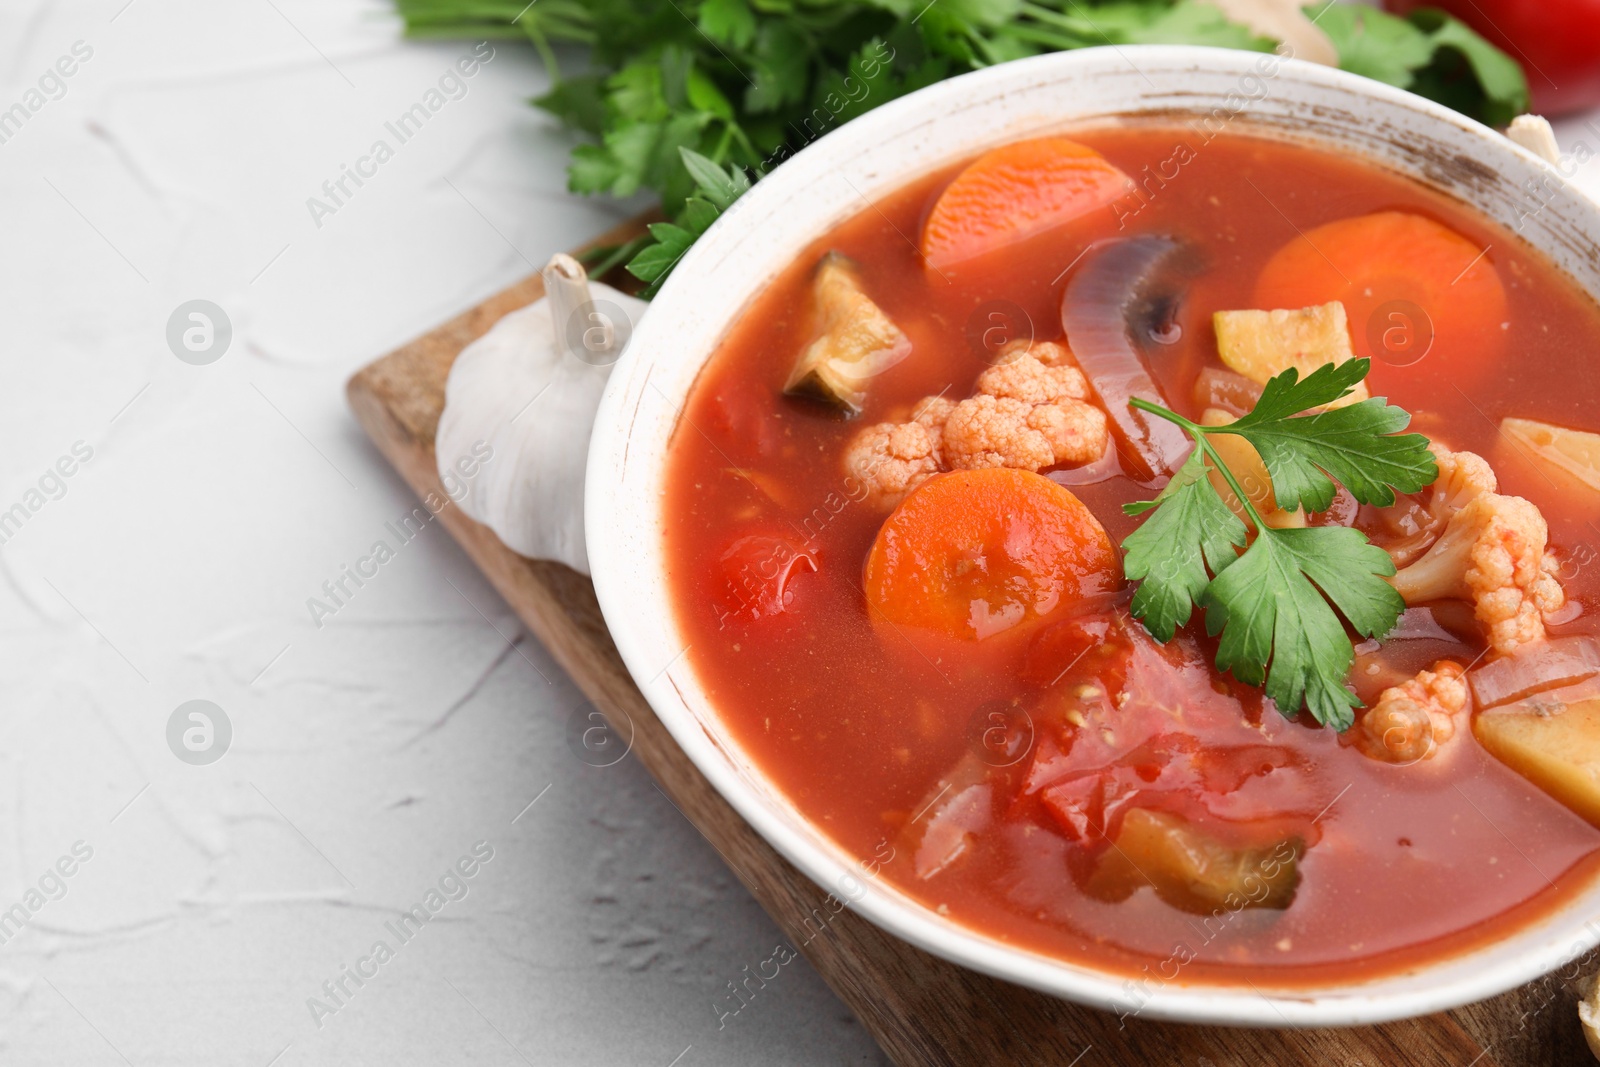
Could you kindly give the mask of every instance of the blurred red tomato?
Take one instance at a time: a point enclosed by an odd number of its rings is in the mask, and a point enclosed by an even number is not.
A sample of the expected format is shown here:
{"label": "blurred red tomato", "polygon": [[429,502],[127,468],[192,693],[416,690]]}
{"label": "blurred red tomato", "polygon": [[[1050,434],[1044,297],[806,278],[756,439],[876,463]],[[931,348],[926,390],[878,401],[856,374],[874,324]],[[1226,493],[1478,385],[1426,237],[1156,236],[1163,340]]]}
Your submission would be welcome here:
{"label": "blurred red tomato", "polygon": [[1600,105],[1600,0],[1387,0],[1386,7],[1401,16],[1421,7],[1439,8],[1458,18],[1520,62],[1528,80],[1534,111],[1550,117]]}

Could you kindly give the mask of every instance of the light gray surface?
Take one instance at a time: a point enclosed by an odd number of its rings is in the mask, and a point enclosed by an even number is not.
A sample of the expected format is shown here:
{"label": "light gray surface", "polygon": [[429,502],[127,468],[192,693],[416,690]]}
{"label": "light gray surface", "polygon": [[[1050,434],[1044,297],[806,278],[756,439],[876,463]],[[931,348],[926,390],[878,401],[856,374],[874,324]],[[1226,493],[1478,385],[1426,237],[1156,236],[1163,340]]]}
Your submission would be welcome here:
{"label": "light gray surface", "polygon": [[[568,748],[569,716],[582,698],[439,529],[402,546],[386,528],[416,503],[361,435],[345,408],[342,383],[354,370],[630,213],[563,193],[567,138],[522,102],[546,82],[529,50],[506,46],[403,146],[383,126],[422,97],[470,43],[403,44],[387,4],[354,0],[99,0],[93,3],[0,3],[0,110],[10,106],[79,40],[93,54],[0,149],[0,340],[0,512],[10,507],[80,440],[94,453],[0,548],[0,912],[14,904],[79,840],[94,853],[0,950],[0,1061],[8,1065],[595,1064],[876,1064],[880,1055],[803,960],[792,964],[722,1029],[712,1003],[782,940],[777,929],[631,758],[611,768],[586,767]],[[192,767],[167,748],[168,717],[191,699],[213,700],[233,724],[232,747],[218,763]],[[208,366],[181,362],[166,345],[169,314],[197,297],[219,304],[234,324],[230,348]],[[480,840],[493,856],[408,944],[386,928]],[[306,602],[382,538],[396,556],[318,628]],[[319,228],[305,202],[381,138],[396,150]],[[383,939],[395,956],[318,1026],[307,1004]]]}
{"label": "light gray surface", "polygon": [[[777,930],[631,759],[606,769],[583,765],[567,745],[577,693],[439,530],[426,529],[318,629],[306,604],[415,504],[354,427],[341,393],[350,372],[629,213],[563,193],[566,138],[521,101],[545,82],[528,51],[507,47],[319,228],[305,202],[361,155],[470,45],[402,43],[386,4],[372,0],[98,0],[0,4],[0,110],[81,40],[94,54],[0,149],[0,512],[13,506],[80,440],[94,453],[0,548],[0,912],[13,906],[79,840],[94,853],[0,950],[0,1061],[8,1065],[593,1064],[878,1064],[880,1054],[802,960],[793,963],[722,1029],[712,1002],[781,941]],[[231,348],[211,365],[181,363],[166,346],[168,315],[193,298],[214,300],[233,321]],[[193,698],[215,701],[233,723],[232,749],[208,767],[181,763],[166,744],[172,711]],[[480,840],[495,855],[409,944],[385,929]],[[318,1027],[306,1002],[383,938],[396,956]],[[1563,142],[1600,139],[1574,122]]]}

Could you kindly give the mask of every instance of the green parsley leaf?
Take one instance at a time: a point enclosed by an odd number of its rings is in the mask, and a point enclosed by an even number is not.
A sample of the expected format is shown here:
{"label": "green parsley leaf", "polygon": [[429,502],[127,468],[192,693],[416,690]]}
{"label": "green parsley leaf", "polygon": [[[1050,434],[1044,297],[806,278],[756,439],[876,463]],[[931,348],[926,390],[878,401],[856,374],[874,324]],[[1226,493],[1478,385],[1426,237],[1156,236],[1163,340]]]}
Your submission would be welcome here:
{"label": "green parsley leaf", "polygon": [[1428,63],[1434,53],[1427,34],[1405,20],[1372,7],[1348,3],[1335,3],[1331,1],[1307,10],[1308,15],[1332,40],[1339,55],[1341,68],[1400,88],[1409,88],[1415,71]]}
{"label": "green parsley leaf", "polygon": [[[1435,51],[1434,64],[1418,72],[1410,90],[1439,101],[1493,126],[1503,126],[1528,109],[1530,100],[1526,77],[1520,65],[1465,24],[1434,9],[1420,9],[1409,15],[1411,23],[1430,32]],[[1459,54],[1465,65],[1450,62],[1453,54]]]}
{"label": "green parsley leaf", "polygon": [[1241,419],[1259,421],[1280,420],[1314,408],[1326,406],[1349,395],[1370,371],[1371,360],[1355,359],[1339,364],[1327,363],[1301,379],[1296,369],[1290,368],[1270,379],[1252,411]]}
{"label": "green parsley leaf", "polygon": [[636,123],[659,122],[669,117],[670,111],[665,95],[663,67],[661,63],[640,61],[625,66],[606,80],[606,102],[614,120]]}
{"label": "green parsley leaf", "polygon": [[754,113],[772,112],[806,99],[809,80],[808,59],[810,49],[793,26],[782,20],[772,20],[761,24],[750,58],[752,81],[744,95],[745,108]]}
{"label": "green parsley leaf", "polygon": [[[1270,380],[1253,411],[1231,424],[1204,427],[1150,401],[1134,400],[1133,406],[1181,426],[1199,445],[1156,499],[1124,506],[1129,515],[1150,515],[1124,542],[1126,575],[1139,583],[1131,610],[1159,640],[1168,641],[1198,606],[1204,610],[1208,633],[1221,637],[1215,663],[1247,684],[1261,685],[1286,716],[1307,708],[1316,720],[1342,730],[1350,727],[1358,701],[1344,682],[1355,654],[1345,626],[1365,637],[1380,637],[1392,629],[1406,605],[1384,578],[1396,573],[1392,559],[1356,529],[1336,526],[1278,530],[1264,522],[1209,439],[1228,432],[1249,440],[1263,456],[1280,507],[1322,510],[1332,501],[1335,477],[1362,501],[1392,503],[1395,491],[1416,492],[1438,475],[1425,437],[1396,433],[1408,426],[1410,415],[1378,398],[1308,416],[1299,412],[1343,398],[1365,376],[1370,363],[1360,360],[1322,366],[1302,380],[1292,368]],[[1250,525],[1240,520],[1213,486],[1208,471],[1215,469],[1229,482]]]}
{"label": "green parsley leaf", "polygon": [[692,245],[736,199],[751,188],[748,176],[737,167],[722,168],[705,156],[684,145],[678,149],[688,177],[694,182],[696,195],[689,196],[674,223],[654,223],[648,228],[656,243],[639,246],[627,262],[627,271],[649,284],[642,294],[647,298],[657,292],[677,263]]}
{"label": "green parsley leaf", "polygon": [[[572,150],[568,187],[576,192],[627,197],[646,190],[660,197],[665,215],[678,216],[698,183],[679,147],[757,178],[830,130],[905,93],[971,70],[1050,51],[1140,43],[1181,43],[1264,50],[1275,45],[1199,0],[887,0],[538,0],[394,0],[412,37],[527,40],[551,74],[552,89],[534,103],[595,140]],[[1319,3],[1306,8],[1339,47],[1343,67],[1418,92],[1489,123],[1502,124],[1527,107],[1526,84],[1518,65],[1459,22],[1423,8],[1403,20],[1364,5]],[[553,45],[561,41],[584,44],[593,71],[578,78],[562,79]],[[701,197],[724,211],[727,205],[701,188]]]}
{"label": "green parsley leaf", "polygon": [[1334,605],[1364,637],[1386,634],[1404,609],[1403,599],[1381,576],[1396,573],[1388,552],[1370,544],[1359,531],[1341,526],[1278,530],[1263,526],[1249,549],[1209,583],[1202,596],[1208,633],[1221,636],[1215,663],[1249,685],[1262,685],[1280,709],[1291,714],[1304,705],[1317,721],[1343,731],[1353,724],[1352,709],[1361,703],[1344,683],[1355,654]]}
{"label": "green parsley leaf", "polygon": [[602,134],[606,116],[606,108],[603,90],[603,80],[597,75],[590,74],[565,79],[553,86],[548,92],[532,101],[534,105],[559,118],[568,125],[597,137]]}
{"label": "green parsley leaf", "polygon": [[675,249],[668,245],[658,243],[645,246],[626,265],[627,271],[641,280],[652,284],[653,289],[657,289],[683,253],[684,249]]}
{"label": "green parsley leaf", "polygon": [[747,48],[754,37],[757,26],[756,18],[744,0],[705,0],[700,7],[698,18],[699,28],[714,42],[737,49]]}
{"label": "green parsley leaf", "polygon": [[749,177],[737,168],[724,169],[712,160],[688,147],[679,149],[683,164],[701,196],[720,210],[725,210],[740,196],[750,188]]}
{"label": "green parsley leaf", "polygon": [[1133,516],[1154,509],[1155,514],[1124,540],[1124,570],[1129,579],[1141,582],[1129,610],[1161,641],[1170,641],[1177,626],[1188,623],[1194,607],[1211,581],[1211,575],[1222,571],[1237,558],[1236,550],[1246,544],[1247,528],[1211,487],[1204,451],[1197,448],[1155,500],[1124,505],[1124,512]]}
{"label": "green parsley leaf", "polygon": [[1307,13],[1335,44],[1343,69],[1424,95],[1491,125],[1504,125],[1530,106],[1526,77],[1517,62],[1459,21],[1439,11],[1422,7],[1403,18],[1361,4],[1327,2],[1306,8]]}
{"label": "green parsley leaf", "polygon": [[733,106],[711,78],[697,68],[691,68],[688,73],[686,83],[686,95],[687,103],[698,111],[707,112],[730,124],[736,120]]}
{"label": "green parsley leaf", "polygon": [[1286,511],[1302,506],[1311,511],[1324,511],[1331,505],[1339,480],[1359,502],[1385,506],[1394,503],[1394,491],[1416,492],[1437,478],[1437,467],[1425,437],[1417,434],[1397,435],[1409,425],[1410,414],[1377,398],[1309,415],[1297,414],[1342,398],[1367,375],[1371,360],[1360,359],[1324,365],[1302,380],[1292,368],[1270,379],[1253,411],[1236,421],[1207,431],[1233,434],[1247,439],[1261,455],[1273,483],[1278,506]]}
{"label": "green parsley leaf", "polygon": [[1172,6],[1145,25],[1130,30],[1127,36],[1129,43],[1150,44],[1175,43],[1205,45],[1263,52],[1273,51],[1276,41],[1258,35],[1246,27],[1230,22],[1218,7],[1189,1]]}
{"label": "green parsley leaf", "polygon": [[659,245],[674,253],[682,253],[692,245],[696,235],[682,227],[669,223],[655,223],[649,225],[648,229]]}
{"label": "green parsley leaf", "polygon": [[698,197],[693,197],[685,202],[685,211],[679,216],[678,223],[696,237],[706,232],[720,214],[718,208],[708,200]]}
{"label": "green parsley leaf", "polygon": [[606,132],[601,147],[614,166],[616,177],[608,190],[612,195],[622,197],[633,195],[646,182],[662,131],[662,126],[649,122],[634,122],[613,127]]}
{"label": "green parsley leaf", "polygon": [[610,192],[621,178],[619,163],[600,145],[579,145],[573,149],[568,166],[568,187],[571,192],[588,194]]}

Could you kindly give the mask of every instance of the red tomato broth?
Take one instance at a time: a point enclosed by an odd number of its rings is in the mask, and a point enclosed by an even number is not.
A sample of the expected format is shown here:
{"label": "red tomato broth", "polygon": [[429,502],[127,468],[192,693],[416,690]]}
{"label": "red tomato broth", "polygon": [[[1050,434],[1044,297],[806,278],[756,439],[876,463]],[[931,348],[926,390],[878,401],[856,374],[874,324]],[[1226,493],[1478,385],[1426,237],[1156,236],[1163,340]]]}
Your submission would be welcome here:
{"label": "red tomato broth", "polygon": [[[1144,889],[1115,902],[1088,895],[1071,873],[1087,854],[1025,783],[1031,763],[1046,751],[1056,715],[1025,640],[952,643],[948,652],[905,641],[868,618],[861,569],[886,514],[846,477],[840,456],[860,426],[905,417],[924,395],[967,396],[985,363],[966,339],[967,320],[986,303],[1004,299],[1024,308],[1041,340],[1057,339],[1064,272],[1090,242],[1121,233],[1175,233],[1203,250],[1205,268],[1189,282],[1177,319],[1182,334],[1150,367],[1175,410],[1198,418],[1190,393],[1202,368],[1217,366],[1211,312],[1251,307],[1261,267],[1298,233],[1340,218],[1393,209],[1426,214],[1483,247],[1504,284],[1509,326],[1481,352],[1431,352],[1416,368],[1385,367],[1373,387],[1417,415],[1415,429],[1491,459],[1507,492],[1527,496],[1544,510],[1557,552],[1570,552],[1597,537],[1580,493],[1503,459],[1496,424],[1509,414],[1600,431],[1584,398],[1600,395],[1600,371],[1582,357],[1600,349],[1600,316],[1591,300],[1531,249],[1460,204],[1370,164],[1291,144],[1228,132],[1204,144],[1188,129],[1131,125],[1075,135],[1135,178],[1192,145],[1178,176],[1143,195],[1003,250],[933,272],[911,244],[939,191],[961,166],[922,178],[857,214],[808,248],[743,313],[700,375],[671,444],[663,518],[673,597],[692,668],[732,734],[799,809],[846,849],[865,858],[897,850],[878,876],[956,921],[1009,944],[1097,967],[1170,979],[1176,953],[1182,982],[1236,980],[1242,973],[1281,987],[1373,976],[1495,940],[1571,897],[1600,866],[1600,833],[1482,751],[1464,721],[1444,758],[1405,768],[1369,760],[1330,730],[1280,716],[1254,692],[1189,662],[1202,741],[1238,749],[1248,761],[1264,745],[1293,776],[1257,778],[1228,800],[1239,810],[1292,808],[1307,839],[1296,897],[1288,910],[1238,909],[1204,921]],[[863,415],[846,421],[816,403],[780,395],[810,329],[808,286],[813,265],[830,249],[854,258],[871,296],[913,341],[913,356],[873,381]],[[958,863],[920,879],[902,829],[971,758],[985,708],[997,700],[1021,700],[1037,730],[1029,755],[1013,766],[978,768],[1007,802]],[[736,540],[757,535],[788,540],[782,602],[780,614],[750,611],[747,596],[729,595],[725,554]],[[1117,543],[1138,524],[1119,505],[1150,494],[1122,476],[1072,488]],[[1561,576],[1576,607],[1556,632],[1600,632],[1600,566],[1571,566]],[[1495,359],[1496,370],[1472,385],[1440,391],[1445,359]],[[1456,653],[1465,664],[1481,649],[1431,638],[1408,647],[1406,660]],[[1193,655],[1208,662],[1214,645],[1191,635]],[[1055,686],[1093,682],[1068,673]]]}

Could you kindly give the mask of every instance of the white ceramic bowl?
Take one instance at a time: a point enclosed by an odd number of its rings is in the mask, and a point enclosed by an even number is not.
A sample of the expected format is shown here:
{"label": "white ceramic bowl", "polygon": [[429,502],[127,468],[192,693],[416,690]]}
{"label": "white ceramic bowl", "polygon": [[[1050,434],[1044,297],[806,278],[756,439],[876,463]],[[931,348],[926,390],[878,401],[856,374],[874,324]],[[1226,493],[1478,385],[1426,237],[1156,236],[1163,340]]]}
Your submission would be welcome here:
{"label": "white ceramic bowl", "polygon": [[[661,533],[666,449],[688,390],[731,322],[802,247],[873,200],[932,170],[1006,141],[1136,116],[1192,121],[1319,143],[1373,159],[1465,200],[1541,249],[1591,293],[1600,293],[1600,209],[1553,177],[1557,172],[1493,131],[1427,100],[1336,70],[1270,56],[1197,47],[1147,46],[1082,50],[1014,62],[940,83],[871,111],[811,144],[756,185],[689,251],[657,298],[611,377],[594,430],[586,482],[587,541],[599,602],[626,664],[657,714],[710,782],[766,839],[806,874],[880,926],[930,952],[988,974],[1101,1008],[1127,1004],[1123,977],[1002,944],[935,914],[886,883],[865,878],[857,861],[798,812],[726,730],[687,659],[669,598]],[[1402,974],[1308,990],[1173,982],[1160,986],[1140,1014],[1153,1018],[1255,1026],[1363,1024],[1438,1011],[1500,993],[1563,965],[1600,940],[1600,887],[1591,886],[1576,901],[1506,941]]]}

